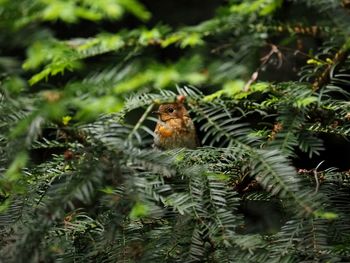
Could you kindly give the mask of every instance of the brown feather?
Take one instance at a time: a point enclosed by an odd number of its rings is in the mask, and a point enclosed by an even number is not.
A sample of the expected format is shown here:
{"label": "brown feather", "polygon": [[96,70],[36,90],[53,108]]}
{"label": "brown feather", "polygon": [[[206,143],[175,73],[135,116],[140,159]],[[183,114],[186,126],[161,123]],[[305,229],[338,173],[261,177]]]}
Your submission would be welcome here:
{"label": "brown feather", "polygon": [[157,112],[159,116],[158,122],[156,126],[155,131],[154,145],[158,148],[163,149],[184,148],[194,148],[199,146],[198,140],[194,125],[183,103],[184,98],[180,98],[176,103],[164,104],[160,106]]}

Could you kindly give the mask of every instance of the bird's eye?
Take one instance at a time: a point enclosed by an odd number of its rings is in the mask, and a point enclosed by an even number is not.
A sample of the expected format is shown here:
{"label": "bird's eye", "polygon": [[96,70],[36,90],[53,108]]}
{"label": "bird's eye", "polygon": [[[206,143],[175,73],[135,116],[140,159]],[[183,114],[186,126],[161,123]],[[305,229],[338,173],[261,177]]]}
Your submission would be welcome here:
{"label": "bird's eye", "polygon": [[174,109],[173,108],[169,108],[166,110],[170,113],[173,113],[174,111]]}

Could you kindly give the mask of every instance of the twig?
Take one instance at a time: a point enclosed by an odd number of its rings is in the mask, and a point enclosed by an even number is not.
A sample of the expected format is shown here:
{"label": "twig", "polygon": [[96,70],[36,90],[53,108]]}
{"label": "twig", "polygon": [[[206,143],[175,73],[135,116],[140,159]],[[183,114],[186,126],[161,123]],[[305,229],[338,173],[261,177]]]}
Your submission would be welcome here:
{"label": "twig", "polygon": [[243,91],[247,92],[252,84],[257,80],[259,72],[263,67],[263,66],[269,62],[272,56],[276,54],[279,62],[277,67],[279,68],[282,66],[283,56],[282,52],[280,51],[276,45],[268,43],[268,44],[271,48],[270,52],[266,55],[260,59],[261,63],[254,73],[252,74],[250,79],[249,80],[244,86]]}
{"label": "twig", "polygon": [[314,59],[314,57],[298,49],[282,46],[275,45],[281,50],[284,50],[288,51],[293,52],[293,56],[300,55],[307,58],[312,59]]}
{"label": "twig", "polygon": [[145,120],[150,112],[151,112],[152,108],[153,108],[153,104],[151,104],[151,106],[150,104],[144,113],[136,124],[131,132],[128,137],[128,140],[131,140],[133,135],[134,135],[139,128]]}
{"label": "twig", "polygon": [[180,244],[176,242],[175,243],[171,248],[171,249],[167,251],[167,255],[165,259],[167,259],[171,256],[170,253]]}
{"label": "twig", "polygon": [[223,49],[227,48],[228,47],[232,46],[232,43],[225,43],[227,44],[223,44],[211,50],[211,53],[216,53],[222,50]]}
{"label": "twig", "polygon": [[262,65],[261,63],[260,68],[268,62],[274,54],[276,54],[278,58],[279,62],[277,68],[280,68],[282,65],[283,57],[282,53],[277,46],[273,44],[269,44],[271,47],[271,49],[269,53],[260,59],[262,61]]}
{"label": "twig", "polygon": [[258,71],[255,71],[252,75],[248,82],[244,85],[243,91],[247,92],[248,90],[249,92],[249,89],[252,83],[254,83],[258,77]]}
{"label": "twig", "polygon": [[324,161],[321,161],[313,171],[316,184],[315,193],[316,194],[318,193],[319,187],[320,185],[317,173],[318,168],[322,165]]}
{"label": "twig", "polygon": [[337,64],[341,63],[346,60],[348,53],[349,49],[349,45],[350,41],[348,41],[349,43],[346,44],[335,54],[333,60],[332,58],[332,63],[328,64],[327,65],[325,69],[316,79],[312,85],[314,91],[316,91],[321,87],[327,83],[331,78],[331,74],[332,70]]}

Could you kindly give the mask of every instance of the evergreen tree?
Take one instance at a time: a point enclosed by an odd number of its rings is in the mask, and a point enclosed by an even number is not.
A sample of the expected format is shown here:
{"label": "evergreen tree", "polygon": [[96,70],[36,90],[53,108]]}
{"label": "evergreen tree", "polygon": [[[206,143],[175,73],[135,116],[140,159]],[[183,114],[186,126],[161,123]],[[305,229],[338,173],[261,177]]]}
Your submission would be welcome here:
{"label": "evergreen tree", "polygon": [[[329,262],[350,262],[350,207],[349,160],[350,106],[348,102],[350,81],[350,3],[346,0],[281,0],[169,1],[105,0],[2,0],[0,8],[0,66],[1,70],[0,89],[0,257],[3,262]],[[202,147],[194,149],[177,149],[161,151],[152,148],[156,118],[151,111],[161,104],[173,102],[179,94],[186,96],[186,104],[197,128]]]}

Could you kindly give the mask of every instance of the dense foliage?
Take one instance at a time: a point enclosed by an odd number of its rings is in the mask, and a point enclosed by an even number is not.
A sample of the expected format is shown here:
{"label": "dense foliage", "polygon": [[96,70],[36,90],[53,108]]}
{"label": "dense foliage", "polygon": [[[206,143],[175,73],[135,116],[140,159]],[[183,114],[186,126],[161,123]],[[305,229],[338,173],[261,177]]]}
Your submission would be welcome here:
{"label": "dense foliage", "polygon": [[[195,1],[195,9],[186,1],[173,5],[173,11],[151,1],[118,0],[1,0],[0,5],[1,30],[0,135],[0,257],[3,262],[348,262],[350,258],[350,190],[347,153],[331,150],[334,144],[344,150],[350,130],[350,109],[348,89],[350,85],[350,3],[346,0],[263,0]],[[156,119],[151,112],[159,104],[173,101],[178,94],[183,94],[198,131],[202,146],[194,150],[182,149],[159,151],[152,148],[153,134]],[[205,15],[197,15],[201,7]]]}

